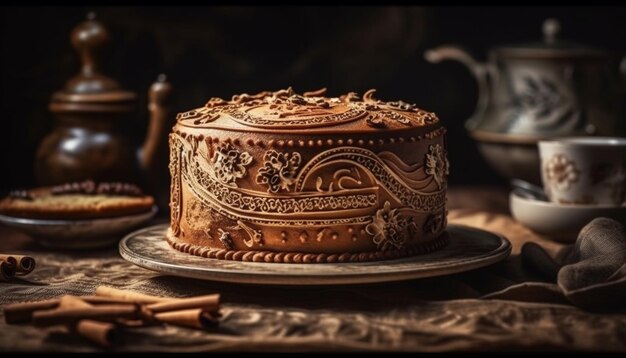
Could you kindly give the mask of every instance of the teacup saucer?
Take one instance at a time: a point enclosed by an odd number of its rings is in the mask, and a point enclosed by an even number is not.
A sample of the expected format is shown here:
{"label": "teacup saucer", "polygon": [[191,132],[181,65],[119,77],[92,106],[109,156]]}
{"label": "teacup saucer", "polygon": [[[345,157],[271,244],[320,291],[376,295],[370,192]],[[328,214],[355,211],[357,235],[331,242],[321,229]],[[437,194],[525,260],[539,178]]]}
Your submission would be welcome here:
{"label": "teacup saucer", "polygon": [[619,206],[601,205],[565,205],[523,197],[514,191],[510,195],[510,209],[513,217],[519,222],[537,233],[546,235],[556,240],[564,242],[574,242],[576,239],[580,230],[593,219],[599,217],[606,217],[614,219],[626,224],[626,205]]}

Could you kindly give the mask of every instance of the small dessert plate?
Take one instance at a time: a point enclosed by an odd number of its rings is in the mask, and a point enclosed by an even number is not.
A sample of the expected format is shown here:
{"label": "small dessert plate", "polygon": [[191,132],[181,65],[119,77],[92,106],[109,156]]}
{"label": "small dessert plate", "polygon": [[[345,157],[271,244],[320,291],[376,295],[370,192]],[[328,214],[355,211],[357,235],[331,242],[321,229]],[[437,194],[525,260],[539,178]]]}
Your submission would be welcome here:
{"label": "small dessert plate", "polygon": [[0,223],[19,230],[30,236],[44,246],[53,248],[74,249],[89,249],[109,246],[117,242],[122,235],[151,219],[159,211],[155,205],[148,212],[118,217],[76,220],[53,220],[22,218],[0,215]]}
{"label": "small dessert plate", "polygon": [[603,205],[567,205],[533,199],[528,197],[523,197],[514,191],[510,195],[510,209],[513,217],[519,222],[537,233],[545,235],[557,241],[564,242],[575,242],[580,230],[593,219],[599,217],[606,217],[614,219],[626,224],[626,205],[619,206]]}
{"label": "small dessert plate", "polygon": [[326,285],[371,283],[397,281],[446,275],[467,271],[493,264],[506,258],[510,254],[511,246],[507,239],[502,236],[480,229],[457,225],[448,225],[446,232],[449,237],[449,244],[442,248],[431,253],[391,260],[349,263],[332,263],[298,264],[244,262],[205,258],[184,253],[171,248],[166,240],[167,225],[156,225],[133,232],[120,241],[119,250],[122,257],[135,265],[165,274],[208,280],[252,284],[289,285]]}

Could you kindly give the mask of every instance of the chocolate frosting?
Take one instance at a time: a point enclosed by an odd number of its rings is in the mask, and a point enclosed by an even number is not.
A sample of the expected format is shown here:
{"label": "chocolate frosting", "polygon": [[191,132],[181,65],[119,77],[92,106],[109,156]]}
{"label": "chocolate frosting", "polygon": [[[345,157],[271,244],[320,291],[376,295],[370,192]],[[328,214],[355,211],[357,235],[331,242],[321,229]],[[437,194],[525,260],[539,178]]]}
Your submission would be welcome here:
{"label": "chocolate frosting", "polygon": [[344,131],[359,132],[394,130],[435,125],[439,120],[434,113],[419,109],[416,105],[402,101],[393,101],[385,102],[374,98],[375,89],[368,90],[362,97],[353,92],[336,97],[325,97],[326,88],[300,95],[290,88],[272,92],[266,91],[254,95],[244,94],[234,95],[230,101],[215,97],[210,99],[203,107],[182,113],[177,116],[178,123],[183,126],[193,128],[217,128],[260,132],[288,130],[292,133],[321,132],[340,132]]}

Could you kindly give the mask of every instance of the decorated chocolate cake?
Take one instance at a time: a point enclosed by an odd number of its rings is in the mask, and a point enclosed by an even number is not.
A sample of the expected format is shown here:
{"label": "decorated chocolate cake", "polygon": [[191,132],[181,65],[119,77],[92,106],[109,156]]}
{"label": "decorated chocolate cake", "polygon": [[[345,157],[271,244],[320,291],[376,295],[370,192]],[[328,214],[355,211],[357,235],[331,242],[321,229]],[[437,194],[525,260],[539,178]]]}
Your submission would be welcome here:
{"label": "decorated chocolate cake", "polygon": [[432,251],[446,244],[446,191],[449,168],[445,144],[445,129],[434,114],[402,101],[385,102],[374,98],[374,90],[368,91],[361,97],[355,93],[326,98],[324,90],[297,94],[290,88],[278,91],[236,95],[229,101],[213,97],[202,107],[180,114],[170,136],[171,220],[167,241],[177,250],[204,257],[230,260],[285,263],[310,263],[353,262],[390,259]]}

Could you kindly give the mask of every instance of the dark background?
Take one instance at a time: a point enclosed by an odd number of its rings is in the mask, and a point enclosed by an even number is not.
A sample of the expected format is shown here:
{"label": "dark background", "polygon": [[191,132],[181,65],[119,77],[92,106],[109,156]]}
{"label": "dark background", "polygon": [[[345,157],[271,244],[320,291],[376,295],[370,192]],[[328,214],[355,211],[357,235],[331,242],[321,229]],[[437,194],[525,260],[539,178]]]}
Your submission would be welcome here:
{"label": "dark background", "polygon": [[146,121],[145,98],[148,87],[160,72],[165,72],[175,87],[174,110],[179,111],[201,106],[212,96],[227,98],[236,93],[281,89],[291,85],[299,92],[327,86],[332,96],[355,90],[361,94],[370,88],[378,88],[377,97],[387,100],[402,99],[437,113],[449,130],[449,145],[451,168],[450,184],[505,184],[483,161],[463,128],[464,120],[472,114],[476,97],[476,84],[468,71],[455,61],[432,65],[422,59],[425,49],[446,43],[462,44],[483,61],[490,46],[541,39],[541,23],[548,17],[558,18],[562,25],[562,37],[606,49],[619,55],[626,54],[626,8],[607,7],[262,7],[11,7],[1,8],[0,59],[2,92],[0,102],[0,193],[12,188],[34,186],[33,166],[34,154],[41,139],[52,129],[53,121],[47,110],[49,97],[79,70],[79,60],[69,42],[69,33],[92,9],[109,29],[113,38],[106,66],[107,73],[118,79],[124,86],[140,95],[142,111],[132,124],[135,134],[141,137]]}

